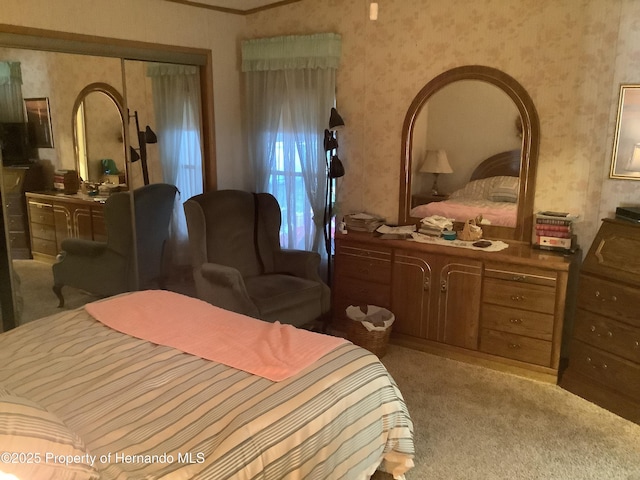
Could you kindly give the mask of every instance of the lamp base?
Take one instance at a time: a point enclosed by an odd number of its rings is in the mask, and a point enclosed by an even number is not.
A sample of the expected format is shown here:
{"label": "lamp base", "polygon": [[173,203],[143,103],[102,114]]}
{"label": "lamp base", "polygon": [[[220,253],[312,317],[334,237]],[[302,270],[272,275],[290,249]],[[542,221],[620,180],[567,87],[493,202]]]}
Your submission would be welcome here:
{"label": "lamp base", "polygon": [[431,191],[431,194],[435,196],[439,196],[440,194],[438,190],[438,184],[437,186],[439,173],[434,173],[434,180]]}

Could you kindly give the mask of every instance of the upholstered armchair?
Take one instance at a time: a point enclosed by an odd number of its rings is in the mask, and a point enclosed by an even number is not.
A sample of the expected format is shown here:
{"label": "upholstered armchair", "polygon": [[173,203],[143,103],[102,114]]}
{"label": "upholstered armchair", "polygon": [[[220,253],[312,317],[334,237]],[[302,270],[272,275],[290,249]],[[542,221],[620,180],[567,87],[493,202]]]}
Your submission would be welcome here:
{"label": "upholstered armchair", "polygon": [[205,193],[191,198],[184,203],[196,290],[198,298],[220,307],[267,321],[274,321],[301,326],[319,319],[330,310],[330,290],[322,281],[318,273],[320,258],[319,253],[297,250],[281,249],[279,237],[281,222],[281,211],[277,200],[268,193],[255,194],[236,190],[222,190]]}
{"label": "upholstered armchair", "polygon": [[109,296],[141,288],[147,288],[151,286],[162,286],[162,266],[164,246],[169,234],[169,224],[171,219],[177,188],[168,184],[149,184],[133,191],[134,202],[138,267],[138,282],[136,282],[136,271],[134,261],[134,239],[129,192],[120,192],[110,195],[104,205],[104,217],[107,234],[107,242],[102,242],[73,238],[63,240],[57,262],[52,266],[54,281],[53,289],[59,300],[59,307],[64,307],[63,286],[75,287],[99,296]]}

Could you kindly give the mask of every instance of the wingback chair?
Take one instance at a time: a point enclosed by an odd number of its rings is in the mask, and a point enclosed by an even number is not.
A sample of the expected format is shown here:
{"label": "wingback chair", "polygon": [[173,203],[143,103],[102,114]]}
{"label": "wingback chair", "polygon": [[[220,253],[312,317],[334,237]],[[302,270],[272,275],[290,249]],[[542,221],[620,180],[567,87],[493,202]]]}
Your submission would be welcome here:
{"label": "wingback chair", "polygon": [[330,309],[330,289],[322,281],[318,273],[320,258],[318,253],[299,250],[289,250],[281,249],[279,237],[281,222],[281,211],[277,200],[268,193],[253,193],[235,190],[223,190],[209,192],[192,197],[184,203],[196,290],[198,298],[220,307],[267,321],[275,321],[300,326],[322,318]]}
{"label": "wingback chair", "polygon": [[[59,307],[64,307],[63,286],[79,288],[99,296],[109,296],[136,289],[136,281],[134,263],[134,240],[129,192],[118,192],[109,196],[104,205],[104,216],[107,234],[107,242],[102,242],[73,238],[63,240],[58,261],[53,266],[54,285],[53,289],[59,300]],[[145,288],[157,284],[162,286],[162,266],[164,245],[169,235],[169,229],[177,188],[171,184],[149,184],[133,191],[134,201],[138,266],[138,288]]]}

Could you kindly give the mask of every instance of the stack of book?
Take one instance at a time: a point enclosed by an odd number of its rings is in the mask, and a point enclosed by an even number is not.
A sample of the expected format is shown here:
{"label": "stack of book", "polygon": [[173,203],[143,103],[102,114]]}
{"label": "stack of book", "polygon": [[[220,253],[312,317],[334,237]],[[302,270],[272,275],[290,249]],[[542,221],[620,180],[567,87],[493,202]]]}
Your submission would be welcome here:
{"label": "stack of book", "polygon": [[384,219],[365,213],[357,213],[344,216],[344,220],[347,230],[370,232],[375,231],[378,227],[384,224]]}
{"label": "stack of book", "polygon": [[554,212],[546,211],[535,214],[535,226],[533,242],[535,246],[544,249],[552,250],[569,251],[576,248],[576,236],[573,232],[573,223],[577,216],[562,212]]}

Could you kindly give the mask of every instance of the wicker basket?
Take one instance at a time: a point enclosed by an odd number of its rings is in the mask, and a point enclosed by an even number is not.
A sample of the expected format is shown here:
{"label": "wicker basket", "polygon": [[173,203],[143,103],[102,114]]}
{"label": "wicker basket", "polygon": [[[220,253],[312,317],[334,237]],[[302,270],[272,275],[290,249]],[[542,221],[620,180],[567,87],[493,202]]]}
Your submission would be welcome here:
{"label": "wicker basket", "polygon": [[349,320],[347,323],[346,333],[347,339],[353,343],[366,349],[375,354],[378,358],[382,358],[386,353],[391,330],[392,327],[388,327],[383,331],[370,331],[359,321]]}

